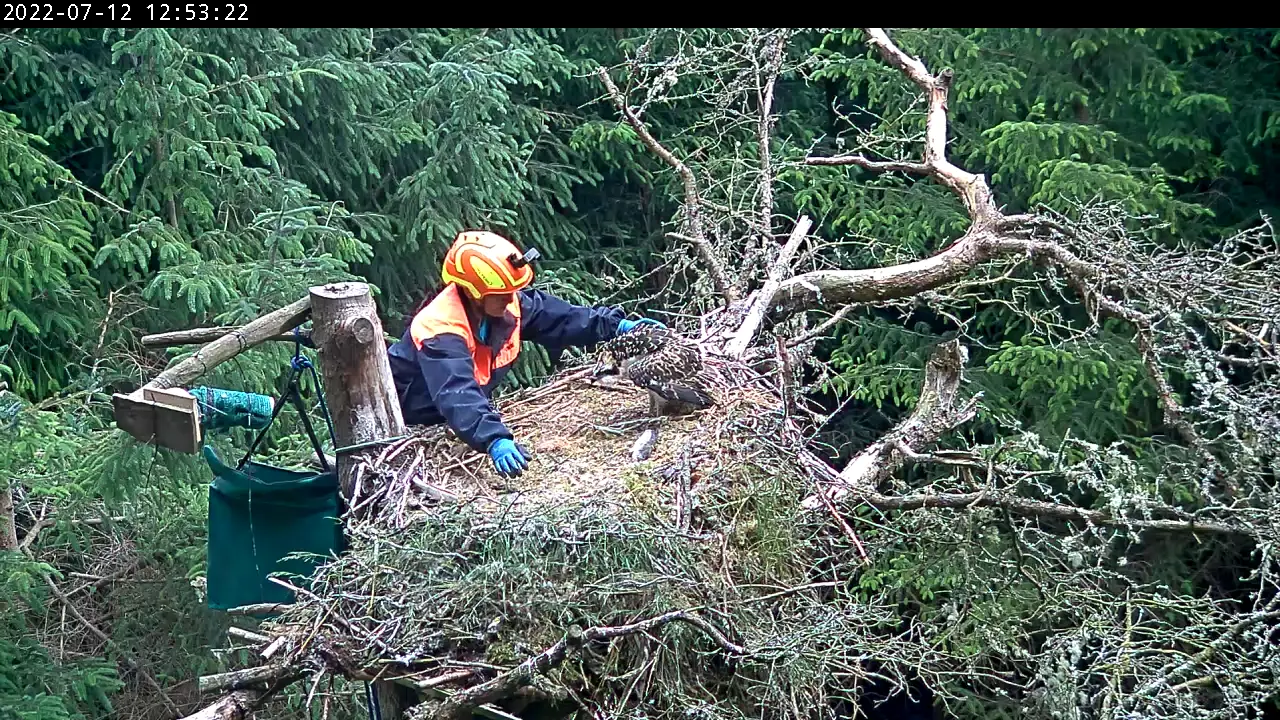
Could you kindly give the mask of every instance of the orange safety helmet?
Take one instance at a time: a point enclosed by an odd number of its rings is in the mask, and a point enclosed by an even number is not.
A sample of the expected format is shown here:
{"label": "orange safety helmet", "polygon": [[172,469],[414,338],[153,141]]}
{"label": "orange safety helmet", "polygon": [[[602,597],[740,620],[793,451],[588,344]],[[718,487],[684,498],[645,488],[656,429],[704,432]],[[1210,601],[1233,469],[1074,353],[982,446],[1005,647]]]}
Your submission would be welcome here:
{"label": "orange safety helmet", "polygon": [[534,278],[531,263],[539,257],[538,250],[532,249],[524,254],[510,241],[498,234],[486,231],[468,230],[459,234],[445,256],[442,271],[442,281],[459,285],[474,300],[478,301],[486,295],[513,293],[529,285]]}

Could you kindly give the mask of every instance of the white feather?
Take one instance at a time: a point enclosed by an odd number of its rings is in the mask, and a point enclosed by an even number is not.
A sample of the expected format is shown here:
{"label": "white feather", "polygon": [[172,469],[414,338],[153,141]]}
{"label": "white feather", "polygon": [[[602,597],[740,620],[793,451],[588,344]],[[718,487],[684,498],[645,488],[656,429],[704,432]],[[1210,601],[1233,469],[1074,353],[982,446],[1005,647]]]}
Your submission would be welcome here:
{"label": "white feather", "polygon": [[656,445],[658,432],[656,428],[651,428],[645,430],[634,443],[631,450],[631,458],[633,462],[639,462],[647,459]]}

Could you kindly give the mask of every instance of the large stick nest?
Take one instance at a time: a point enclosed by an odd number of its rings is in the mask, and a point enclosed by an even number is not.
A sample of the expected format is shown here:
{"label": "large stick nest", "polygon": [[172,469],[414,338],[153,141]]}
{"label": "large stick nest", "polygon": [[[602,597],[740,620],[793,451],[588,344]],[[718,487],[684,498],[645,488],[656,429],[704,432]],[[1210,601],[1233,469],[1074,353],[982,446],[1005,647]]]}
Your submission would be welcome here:
{"label": "large stick nest", "polygon": [[675,610],[689,610],[735,643],[752,648],[748,660],[735,660],[713,636],[686,622],[586,646],[536,683],[540,696],[568,699],[615,718],[644,707],[649,715],[703,708],[708,717],[755,716],[762,701],[815,708],[828,702],[830,665],[844,660],[824,649],[843,623],[818,598],[835,583],[815,583],[800,524],[800,502],[815,486],[795,459],[805,443],[767,382],[739,365],[722,374],[737,379],[725,402],[696,415],[658,420],[659,438],[648,459],[633,461],[632,446],[649,423],[646,392],[633,386],[605,386],[589,381],[583,371],[568,371],[542,388],[505,399],[498,406],[519,441],[535,452],[531,468],[509,482],[493,474],[487,460],[434,427],[388,447],[361,465],[347,522],[350,551],[319,570],[308,593],[277,622],[277,630],[301,638],[320,638],[341,666],[394,675],[458,680],[440,685],[452,689],[476,685],[557,643],[569,629],[624,625]]}

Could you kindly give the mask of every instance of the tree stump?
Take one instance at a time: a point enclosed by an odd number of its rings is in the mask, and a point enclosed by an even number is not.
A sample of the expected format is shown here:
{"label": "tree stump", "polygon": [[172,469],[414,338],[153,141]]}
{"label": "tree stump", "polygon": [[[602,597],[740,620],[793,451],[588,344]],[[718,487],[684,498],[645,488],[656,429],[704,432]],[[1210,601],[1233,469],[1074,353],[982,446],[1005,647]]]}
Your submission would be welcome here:
{"label": "tree stump", "polygon": [[[364,283],[349,282],[312,287],[310,291],[314,326],[312,337],[318,352],[326,402],[333,421],[338,446],[343,448],[394,438],[404,434],[405,428],[390,367],[381,324],[368,285]],[[350,498],[352,458],[359,453],[340,453],[337,459],[339,476],[344,495]]]}
{"label": "tree stump", "polygon": [[[338,448],[343,448],[390,439],[404,434],[405,427],[391,370],[381,324],[367,283],[349,282],[310,287],[313,324],[313,340],[318,352],[326,402],[333,421]],[[401,689],[390,683],[374,682],[373,689],[377,695],[383,720],[396,720],[403,717],[403,709],[410,705]],[[381,448],[376,445],[367,450],[338,453],[337,466],[342,492],[349,499],[352,493],[352,461],[361,452],[376,452]]]}

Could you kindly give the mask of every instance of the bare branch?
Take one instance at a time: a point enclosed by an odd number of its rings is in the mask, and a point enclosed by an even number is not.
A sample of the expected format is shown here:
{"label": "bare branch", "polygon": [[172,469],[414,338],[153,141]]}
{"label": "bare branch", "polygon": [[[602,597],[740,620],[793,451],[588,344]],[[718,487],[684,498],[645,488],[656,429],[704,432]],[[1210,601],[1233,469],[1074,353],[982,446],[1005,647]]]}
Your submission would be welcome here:
{"label": "bare branch", "polygon": [[984,227],[998,219],[1001,215],[984,178],[980,175],[967,172],[952,164],[946,157],[947,104],[952,75],[951,70],[944,70],[936,76],[929,73],[924,64],[918,59],[910,57],[893,43],[882,28],[864,28],[869,44],[876,48],[885,61],[903,71],[928,97],[928,107],[924,161],[938,179],[952,189],[962,200],[976,225]]}
{"label": "bare branch", "polygon": [[686,164],[659,143],[640,119],[628,106],[626,99],[609,75],[607,69],[600,67],[597,73],[607,90],[617,110],[637,134],[645,145],[678,173],[683,183],[685,197],[684,210],[690,237],[695,238],[694,245],[705,264],[719,293],[730,303],[737,299],[737,295],[722,266],[706,239],[702,224],[699,195],[695,176]]}
{"label": "bare branch", "polygon": [[489,681],[456,693],[443,702],[433,716],[438,720],[463,720],[477,706],[507,697],[520,688],[533,682],[534,676],[544,674],[564,661],[571,650],[576,650],[588,642],[603,641],[638,633],[647,633],[677,621],[693,625],[708,635],[726,652],[736,655],[746,654],[745,648],[730,641],[717,629],[691,611],[679,610],[628,625],[595,627],[584,630],[574,628],[556,644]]}
{"label": "bare branch", "polygon": [[921,60],[909,56],[894,44],[882,28],[863,28],[869,44],[876,49],[887,63],[900,70],[927,95],[928,103],[923,163],[875,161],[857,155],[846,155],[827,158],[811,157],[804,162],[809,165],[853,165],[872,170],[884,170],[930,175],[950,188],[963,202],[969,215],[977,229],[984,230],[998,222],[1002,215],[996,206],[991,192],[983,176],[965,171],[950,162],[946,155],[948,94],[953,75],[950,70],[945,70],[935,76],[929,72]]}
{"label": "bare branch", "polygon": [[[206,343],[214,341],[239,329],[239,326],[217,326],[215,327],[197,328],[146,335],[141,338],[141,344],[145,347],[154,348]],[[304,342],[310,342],[310,332],[302,332],[296,337],[291,333],[284,333],[265,337],[266,341],[294,341],[300,339]]]}
{"label": "bare branch", "polygon": [[814,156],[805,158],[804,164],[812,166],[856,166],[867,170],[889,172],[901,172],[910,174],[929,175],[934,171],[928,164],[920,163],[893,161],[874,161],[859,155],[841,155],[828,157]]}
{"label": "bare branch", "polygon": [[980,264],[992,258],[991,234],[970,232],[951,246],[935,255],[921,260],[892,266],[854,270],[818,270],[796,276],[781,282],[767,304],[773,311],[775,321],[796,312],[827,307],[838,304],[879,302],[912,296],[962,278]]}
{"label": "bare branch", "polygon": [[755,295],[744,319],[725,345],[725,352],[729,357],[740,358],[747,349],[768,312],[771,300],[783,279],[790,271],[790,262],[812,226],[812,220],[807,216],[802,216],[797,222],[787,242],[780,251],[770,268],[766,282],[759,293]]}
{"label": "bare branch", "polygon": [[264,698],[264,693],[257,690],[240,690],[223,697],[213,704],[205,707],[193,714],[182,718],[182,720],[247,720]]}
{"label": "bare branch", "polygon": [[311,315],[311,297],[307,296],[289,305],[262,316],[205,345],[193,355],[164,371],[150,382],[147,386],[162,389],[184,387],[192,381],[243,351],[262,343],[304,322]]}
{"label": "bare branch", "polygon": [[1253,537],[1254,533],[1247,528],[1222,522],[1170,519],[1144,519],[1116,517],[1103,512],[1083,509],[1078,507],[1023,498],[992,490],[983,490],[978,492],[938,494],[919,494],[892,496],[869,491],[855,493],[857,498],[880,510],[913,510],[931,508],[966,509],[977,507],[998,507],[1023,516],[1083,521],[1096,525],[1159,531],[1181,531]]}

